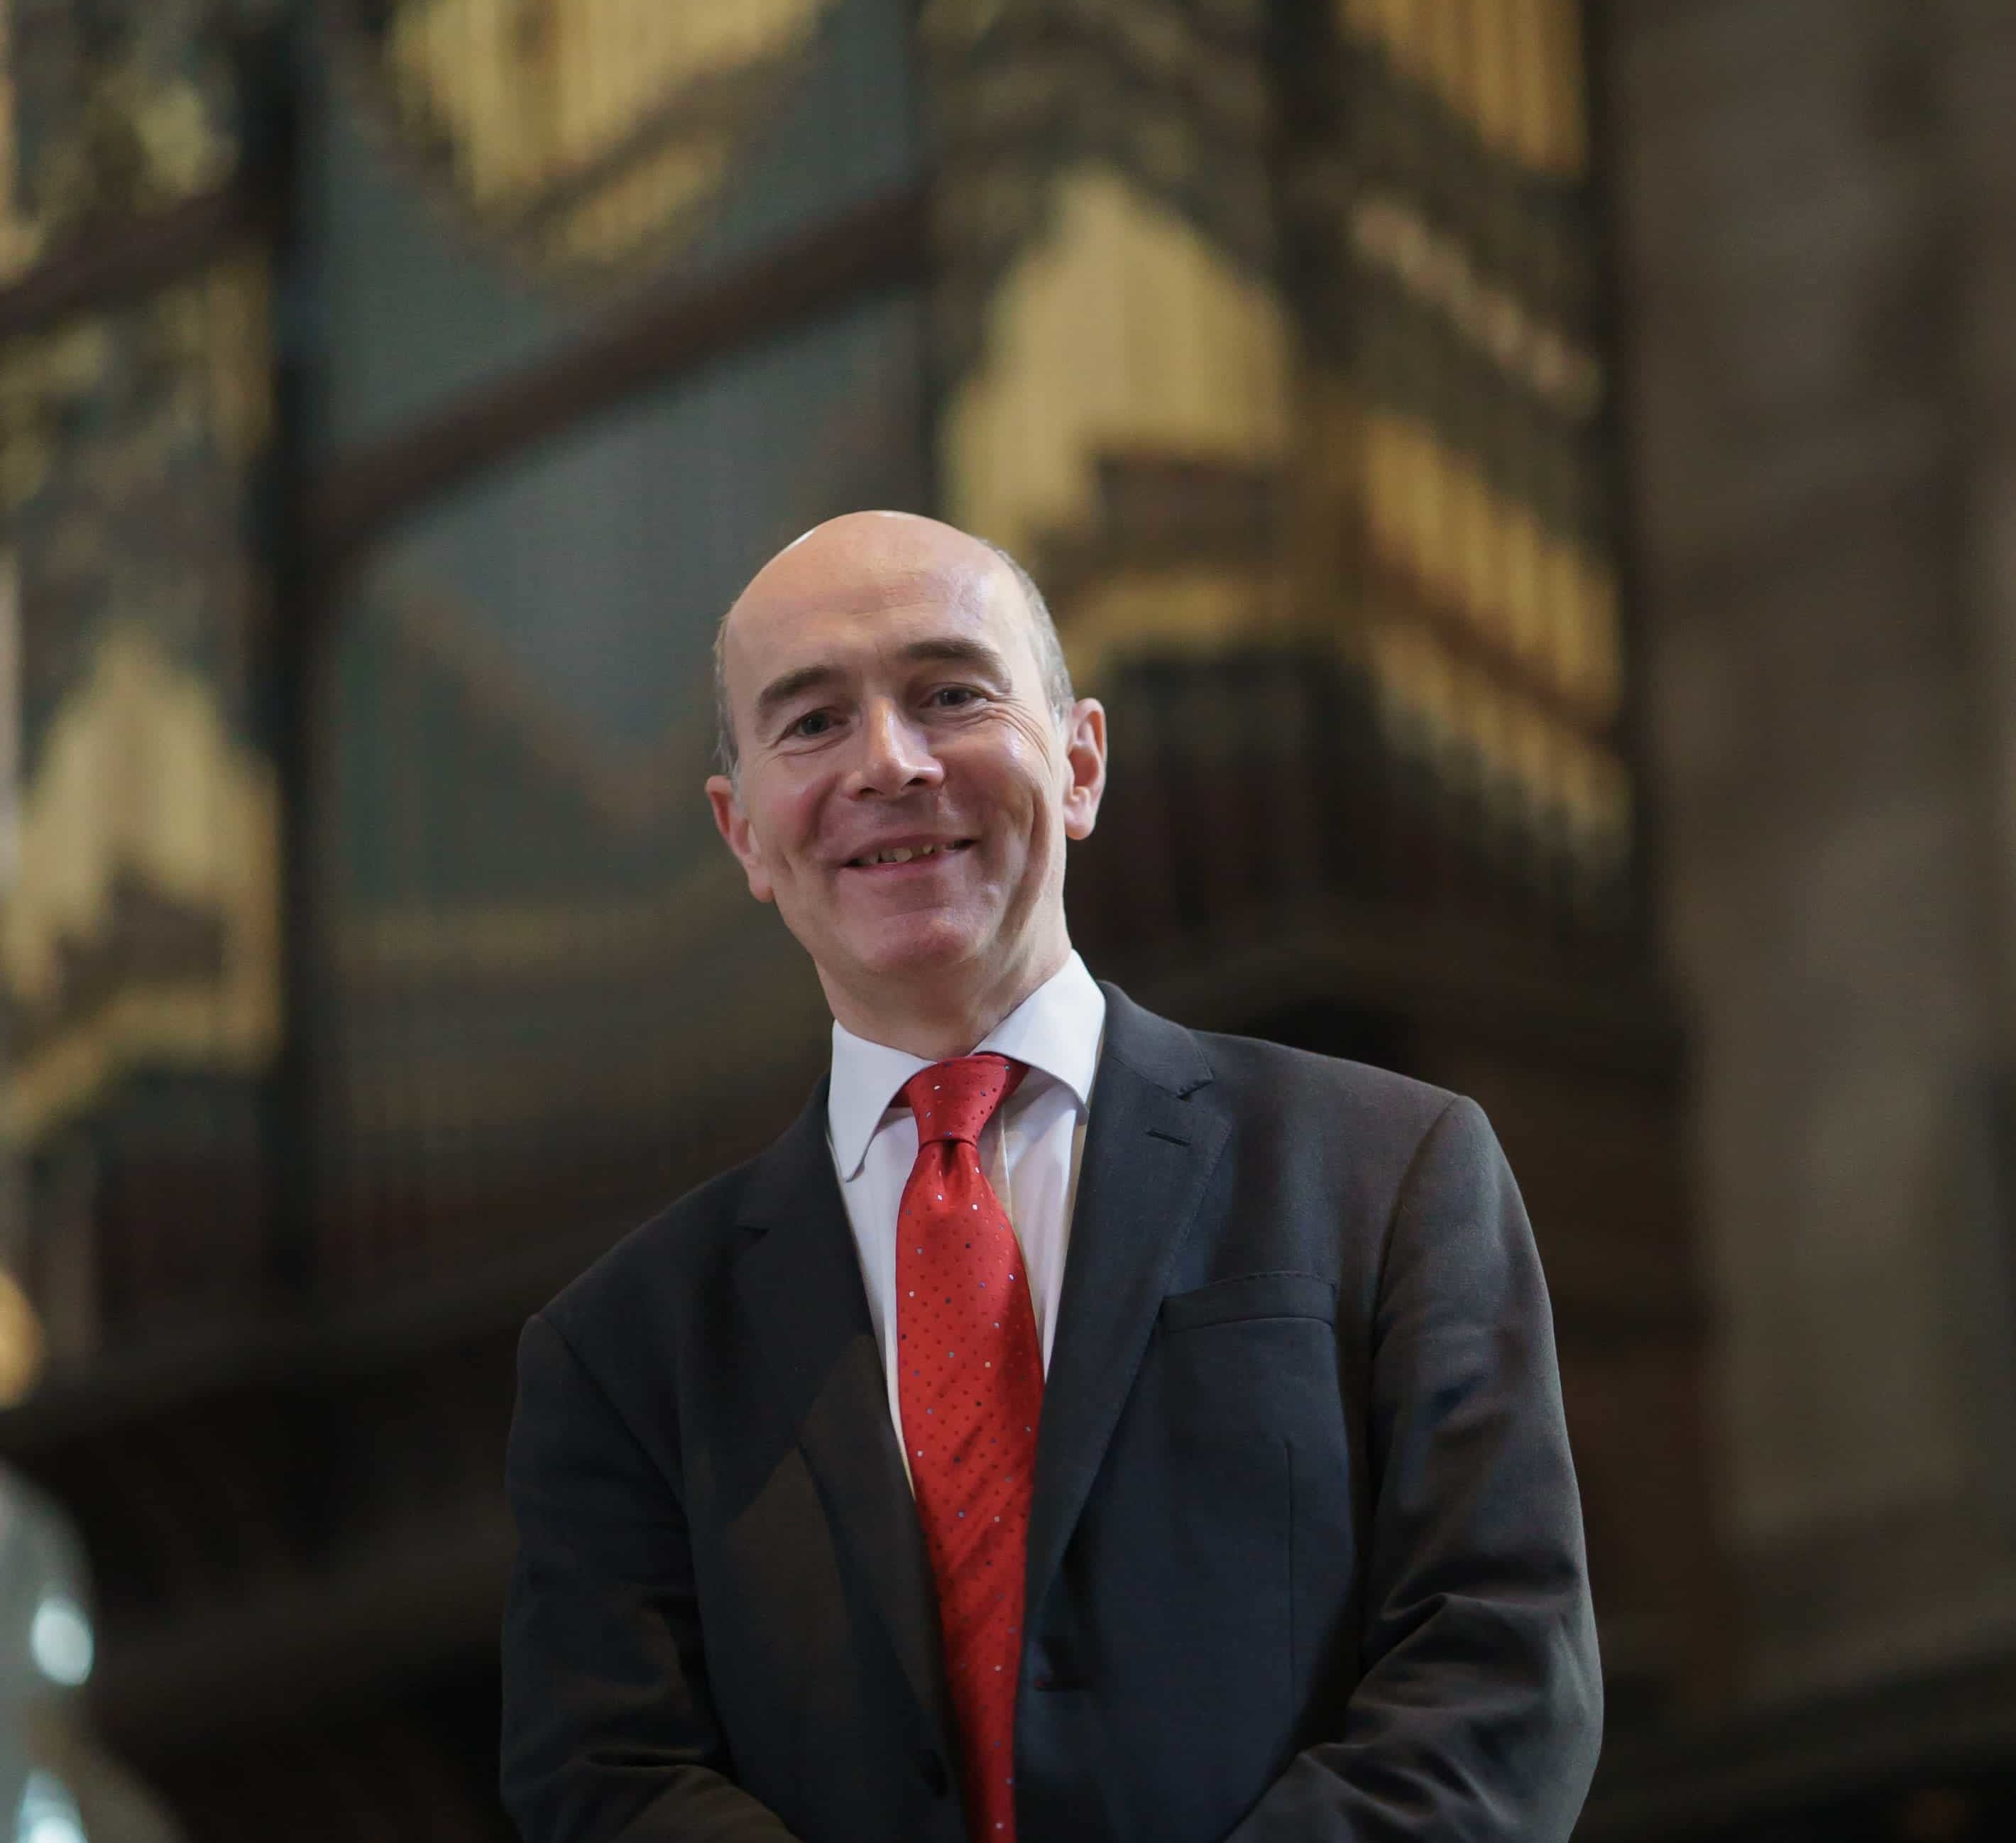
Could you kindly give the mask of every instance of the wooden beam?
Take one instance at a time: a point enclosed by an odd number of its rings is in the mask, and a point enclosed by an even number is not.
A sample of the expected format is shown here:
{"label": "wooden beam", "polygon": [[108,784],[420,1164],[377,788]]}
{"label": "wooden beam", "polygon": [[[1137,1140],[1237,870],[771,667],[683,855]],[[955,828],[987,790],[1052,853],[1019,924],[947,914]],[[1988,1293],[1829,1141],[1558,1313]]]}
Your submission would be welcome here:
{"label": "wooden beam", "polygon": [[274,189],[263,175],[243,169],[225,185],[81,240],[59,251],[0,290],[0,341],[45,331],[78,315],[121,305],[196,272],[217,259],[241,237],[270,229],[276,214]]}
{"label": "wooden beam", "polygon": [[359,447],[333,463],[309,492],[307,535],[317,571],[332,571],[384,529],[473,475],[512,459],[650,386],[769,338],[873,290],[922,279],[927,272],[927,201],[922,186],[907,186],[824,221],[725,272],[682,286],[651,290],[561,350],[497,381],[471,389],[413,426]]}
{"label": "wooden beam", "polygon": [[1562,688],[1551,671],[1520,653],[1501,635],[1485,629],[1415,571],[1372,555],[1364,567],[1373,606],[1395,610],[1388,619],[1395,625],[1413,624],[1433,632],[1449,653],[1460,660],[1516,700],[1543,713],[1566,730],[1615,753],[1619,746],[1619,719]]}

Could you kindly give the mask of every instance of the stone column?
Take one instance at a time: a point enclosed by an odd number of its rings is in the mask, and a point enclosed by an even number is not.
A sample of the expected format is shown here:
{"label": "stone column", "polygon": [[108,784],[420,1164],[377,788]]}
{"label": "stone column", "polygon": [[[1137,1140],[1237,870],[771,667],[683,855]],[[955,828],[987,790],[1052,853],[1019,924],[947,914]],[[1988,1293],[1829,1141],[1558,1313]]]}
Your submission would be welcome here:
{"label": "stone column", "polygon": [[1665,929],[1697,1027],[1696,1161],[1721,1330],[1719,1397],[1731,1465],[1728,1521],[1754,1599],[1754,1686],[1775,1692],[1858,1681],[2016,1636],[2016,1568],[1985,1496],[1966,1326],[1979,1270],[1960,1229],[1980,1075],[2009,1045],[2007,780],[2009,542],[2007,444],[1980,426],[2002,326],[1982,312],[2000,267],[1963,177],[2007,194],[2007,107],[1960,121],[1949,67],[1988,84],[1988,38],[2007,39],[2006,8],[1906,8],[1872,0],[1638,0],[1614,9],[1610,80],[1633,375],[1629,381]]}

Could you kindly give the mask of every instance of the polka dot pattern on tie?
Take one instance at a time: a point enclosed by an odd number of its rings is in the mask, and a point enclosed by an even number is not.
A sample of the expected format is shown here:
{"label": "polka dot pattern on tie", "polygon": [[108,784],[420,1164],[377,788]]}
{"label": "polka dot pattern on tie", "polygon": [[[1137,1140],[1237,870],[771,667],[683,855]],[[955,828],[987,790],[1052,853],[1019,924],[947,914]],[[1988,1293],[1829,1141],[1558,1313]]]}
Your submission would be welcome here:
{"label": "polka dot pattern on tie", "polygon": [[918,1155],[899,1204],[898,1253],[899,1402],[918,1510],[938,1589],[948,1679],[960,1729],[962,1779],[970,1834],[992,1843],[1014,1843],[1013,1762],[1015,1694],[1021,1674],[1023,1581],[1035,1442],[1043,1385],[1040,1348],[1026,1275],[1013,1227],[980,1165],[978,1136],[1026,1071],[1024,1065],[999,1056],[978,1054],[934,1065],[915,1075],[902,1092],[918,1121]]}

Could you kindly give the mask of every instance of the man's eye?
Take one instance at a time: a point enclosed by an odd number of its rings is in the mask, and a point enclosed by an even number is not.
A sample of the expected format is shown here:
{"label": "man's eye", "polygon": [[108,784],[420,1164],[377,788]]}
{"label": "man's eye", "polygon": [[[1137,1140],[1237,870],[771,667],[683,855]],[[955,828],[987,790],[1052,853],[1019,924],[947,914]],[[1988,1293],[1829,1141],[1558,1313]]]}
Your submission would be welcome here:
{"label": "man's eye", "polygon": [[938,688],[932,692],[928,701],[938,708],[959,708],[977,698],[979,694],[972,687],[960,686],[948,686]]}
{"label": "man's eye", "polygon": [[830,711],[819,711],[808,713],[797,719],[792,724],[789,733],[792,736],[812,737],[822,734],[832,725],[833,718]]}

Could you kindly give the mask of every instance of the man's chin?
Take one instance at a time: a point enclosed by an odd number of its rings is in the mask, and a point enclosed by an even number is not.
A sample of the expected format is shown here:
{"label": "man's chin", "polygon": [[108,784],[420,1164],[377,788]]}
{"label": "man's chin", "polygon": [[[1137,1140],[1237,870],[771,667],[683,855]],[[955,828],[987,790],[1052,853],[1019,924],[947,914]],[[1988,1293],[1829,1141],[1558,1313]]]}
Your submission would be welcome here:
{"label": "man's chin", "polygon": [[868,938],[851,942],[857,963],[868,975],[877,979],[926,978],[973,962],[981,948],[979,932],[969,920],[941,915],[921,914],[888,920],[879,925]]}

